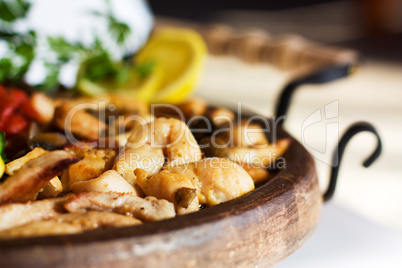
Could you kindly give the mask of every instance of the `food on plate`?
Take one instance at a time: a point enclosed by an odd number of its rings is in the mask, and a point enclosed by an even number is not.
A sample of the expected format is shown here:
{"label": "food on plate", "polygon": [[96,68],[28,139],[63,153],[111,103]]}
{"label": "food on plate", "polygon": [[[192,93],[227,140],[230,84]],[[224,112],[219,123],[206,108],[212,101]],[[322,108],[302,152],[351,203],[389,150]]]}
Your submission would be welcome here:
{"label": "food on plate", "polygon": [[86,193],[81,193],[68,199],[64,205],[65,209],[69,212],[84,212],[93,210],[96,211],[100,211],[113,212],[126,215],[130,215],[138,219],[145,221],[156,221],[171,218],[175,216],[175,211],[172,203],[163,199],[158,199],[152,196],[142,198],[130,193],[125,193],[109,192],[105,193],[101,192],[88,192]]}
{"label": "food on plate", "polygon": [[[194,103],[203,103],[200,99],[190,100],[177,106],[178,111],[184,110],[182,119],[166,114],[151,115],[149,106],[137,100],[138,108],[116,103],[114,113],[104,117],[98,115],[107,112],[98,106],[93,110],[85,109],[76,112],[75,116],[85,114],[84,118],[67,125],[68,115],[63,122],[57,111],[61,107],[69,113],[84,103],[97,104],[108,98],[108,105],[112,104],[111,100],[120,100],[117,96],[96,98],[52,99],[55,111],[54,116],[48,125],[37,128],[34,135],[19,135],[18,143],[25,143],[25,153],[8,154],[12,160],[5,165],[6,176],[0,184],[0,209],[1,213],[0,238],[6,238],[41,235],[70,234],[94,229],[133,225],[162,220],[190,213],[237,198],[255,189],[255,184],[269,180],[269,165],[285,152],[290,140],[268,141],[263,128],[256,123],[248,123],[244,120],[237,120],[234,114],[227,117],[233,120],[231,129],[225,123],[216,124],[216,114],[222,112],[217,108],[194,109]],[[200,117],[204,116],[215,132],[194,136],[198,132],[192,116]],[[87,135],[82,131],[69,131],[73,125],[79,130],[84,128],[95,130],[96,135]],[[16,139],[9,139],[5,148],[6,153],[11,151]],[[122,115],[124,119],[117,126],[113,119]],[[81,126],[77,125],[87,117],[92,117]],[[28,124],[37,123],[36,119],[28,119]],[[127,136],[125,140],[118,139],[122,135]],[[136,120],[128,122],[130,115]],[[231,114],[222,108],[223,114]],[[47,227],[54,230],[40,230]]]}
{"label": "food on plate", "polygon": [[[0,240],[31,236],[71,234],[102,228],[129,226],[170,219],[185,214],[190,214],[240,197],[254,190],[257,184],[269,180],[271,166],[288,148],[290,140],[268,140],[264,126],[246,119],[223,107],[211,107],[202,98],[189,98],[201,73],[206,53],[206,45],[201,36],[193,30],[177,28],[160,28],[153,32],[144,46],[133,55],[115,59],[99,35],[91,44],[68,40],[61,36],[48,36],[45,41],[52,56],[44,62],[49,71],[43,84],[27,85],[25,78],[34,58],[28,58],[23,69],[7,58],[0,62],[0,123]],[[106,20],[111,20],[110,35],[116,37],[116,47],[123,49],[125,36],[131,30],[109,10]],[[60,87],[60,72],[67,64],[77,63],[76,83],[71,89]],[[14,25],[10,22],[9,34],[17,39],[3,39],[12,48],[18,38],[30,38],[25,48],[34,54],[37,47],[35,31],[29,34],[12,32]],[[12,75],[18,68],[19,76]]]}
{"label": "food on plate", "polygon": [[29,161],[11,176],[7,178],[0,186],[0,202],[22,202],[35,199],[38,192],[48,184],[50,180],[62,172],[67,167],[78,160],[78,158],[68,152],[62,151],[52,151]]}
{"label": "food on plate", "polygon": [[78,233],[84,231],[100,228],[121,227],[141,224],[140,220],[130,217],[113,213],[90,211],[92,212],[78,213],[68,213],[56,216],[51,219],[31,222],[11,229],[10,230],[0,231],[0,236],[4,239],[31,236],[56,235],[61,234]]}
{"label": "food on plate", "polygon": [[174,174],[181,174],[189,179],[197,190],[198,201],[202,204],[211,206],[216,205],[243,195],[253,190],[254,190],[254,184],[249,174],[237,164],[225,158],[205,158],[198,161],[186,164],[166,167],[168,171]]}
{"label": "food on plate", "polygon": [[177,215],[198,211],[199,209],[199,200],[196,194],[196,189],[191,180],[185,176],[169,172],[168,170],[164,170],[154,175],[147,179],[147,172],[141,169],[136,169],[135,173],[137,177],[137,184],[147,196],[153,196],[167,200],[174,204]]}
{"label": "food on plate", "polygon": [[63,204],[69,195],[66,195],[62,197],[51,198],[40,200],[34,202],[16,203],[10,203],[4,204],[0,206],[0,231],[8,229],[12,227],[23,225],[30,222],[39,221],[48,219],[65,212]]}

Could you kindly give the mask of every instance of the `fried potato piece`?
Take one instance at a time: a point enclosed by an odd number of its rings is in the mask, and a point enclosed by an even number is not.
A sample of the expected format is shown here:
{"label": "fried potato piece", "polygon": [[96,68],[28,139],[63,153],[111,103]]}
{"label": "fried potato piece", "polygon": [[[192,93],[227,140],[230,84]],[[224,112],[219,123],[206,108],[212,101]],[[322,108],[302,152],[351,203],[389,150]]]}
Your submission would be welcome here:
{"label": "fried potato piece", "polygon": [[6,202],[10,201],[17,202],[24,202],[30,200],[37,192],[48,184],[50,180],[67,168],[70,165],[78,161],[78,158],[68,152],[62,151],[53,151],[29,161],[12,176],[6,179],[6,181],[0,185],[0,202]]}
{"label": "fried potato piece", "polygon": [[0,234],[0,239],[7,239],[21,237],[33,236],[54,235],[78,233],[99,228],[119,227],[137,225],[142,223],[141,221],[135,218],[107,212],[99,212],[91,211],[93,212],[77,213],[71,213],[59,215],[49,220],[32,222],[27,224],[10,229],[1,231]]}
{"label": "fried potato piece", "polygon": [[152,176],[148,179],[146,177],[146,172],[140,169],[136,169],[135,174],[137,177],[137,183],[145,194],[148,196],[153,196],[157,198],[164,199],[174,203],[176,211],[179,215],[197,211],[199,210],[199,204],[195,188],[186,176],[179,174],[174,174],[164,170],[159,173]]}
{"label": "fried potato piece", "polygon": [[62,196],[64,197],[51,198],[32,202],[30,201],[26,203],[22,204],[18,203],[13,203],[0,205],[0,231],[6,229],[11,228],[17,226],[23,225],[30,222],[44,220],[51,218],[67,211],[64,208],[63,203],[67,200],[68,196]]}
{"label": "fried potato piece", "polygon": [[130,184],[121,176],[114,170],[108,170],[100,175],[100,176],[94,179],[89,180],[85,181],[80,181],[72,184],[71,187],[72,192],[76,193],[96,191],[101,192],[110,192],[131,193],[136,194],[136,192],[131,184]]}
{"label": "fried potato piece", "polygon": [[5,173],[11,176],[18,170],[22,167],[29,161],[47,153],[49,152],[43,148],[37,147],[25,155],[6,164],[5,167]]}
{"label": "fried potato piece", "polygon": [[63,189],[62,184],[58,176],[55,176],[55,177],[51,179],[47,185],[41,190],[39,192],[37,197],[40,199],[57,196],[63,192]]}
{"label": "fried potato piece", "polygon": [[132,194],[111,192],[106,193],[100,192],[88,192],[84,193],[81,193],[67,200],[64,205],[67,211],[72,212],[84,212],[93,210],[97,211],[114,212],[126,215],[131,215],[136,218],[145,221],[158,221],[174,217],[175,215],[174,205],[167,200],[159,199],[152,197],[141,198]]}

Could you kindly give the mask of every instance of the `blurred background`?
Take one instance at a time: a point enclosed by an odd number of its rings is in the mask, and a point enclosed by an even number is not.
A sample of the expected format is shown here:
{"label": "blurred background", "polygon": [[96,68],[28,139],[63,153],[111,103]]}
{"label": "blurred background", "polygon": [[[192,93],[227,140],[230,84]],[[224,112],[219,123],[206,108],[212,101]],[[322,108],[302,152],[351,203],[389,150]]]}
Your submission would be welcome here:
{"label": "blurred background", "polygon": [[[322,191],[327,186],[330,168],[328,164],[338,138],[329,139],[325,128],[326,122],[316,124],[306,131],[302,131],[303,122],[312,114],[318,110],[324,111],[326,105],[337,102],[338,115],[332,122],[338,122],[340,136],[353,121],[369,121],[378,129],[383,141],[383,154],[369,169],[362,168],[361,162],[375,149],[375,139],[371,134],[363,133],[354,138],[348,146],[343,161],[339,177],[338,186],[334,199],[324,206],[321,221],[315,234],[298,252],[279,265],[285,267],[337,267],[341,265],[348,267],[362,266],[369,267],[401,267],[402,233],[402,82],[402,0],[360,0],[338,1],[321,0],[247,1],[234,0],[189,2],[184,0],[166,1],[150,0],[150,5],[157,18],[176,19],[205,24],[224,24],[240,29],[262,29],[275,36],[286,34],[297,34],[314,41],[332,46],[348,48],[358,51],[363,59],[359,72],[351,77],[324,85],[302,87],[294,96],[285,127],[299,142],[304,138],[308,149],[322,151],[322,158],[315,159]],[[267,115],[272,115],[279,92],[286,82],[283,73],[268,65],[247,65],[233,58],[221,57],[209,57],[197,94],[212,101],[232,104],[241,101],[242,105]]]}

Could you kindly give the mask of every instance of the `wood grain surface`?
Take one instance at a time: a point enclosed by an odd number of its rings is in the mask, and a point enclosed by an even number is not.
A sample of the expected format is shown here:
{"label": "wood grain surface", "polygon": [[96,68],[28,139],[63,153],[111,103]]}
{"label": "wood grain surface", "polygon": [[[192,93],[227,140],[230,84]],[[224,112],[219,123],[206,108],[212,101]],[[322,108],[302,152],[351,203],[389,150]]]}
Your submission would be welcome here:
{"label": "wood grain surface", "polygon": [[[188,214],[164,221],[149,223],[132,227],[92,231],[82,234],[18,239],[0,242],[0,267],[174,267],[269,267],[282,260],[299,248],[313,232],[318,220],[323,199],[319,190],[313,159],[297,141],[293,140],[291,145],[285,155],[286,167],[278,172],[272,179],[249,194],[214,207],[207,208],[193,214]],[[278,129],[278,137],[290,137],[285,131]]]}

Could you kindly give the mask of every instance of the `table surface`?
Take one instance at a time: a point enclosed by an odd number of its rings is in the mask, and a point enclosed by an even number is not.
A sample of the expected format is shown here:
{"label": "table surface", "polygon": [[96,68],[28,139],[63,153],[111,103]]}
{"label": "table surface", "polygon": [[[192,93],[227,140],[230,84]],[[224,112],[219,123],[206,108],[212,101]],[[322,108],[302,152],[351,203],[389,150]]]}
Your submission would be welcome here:
{"label": "table surface", "polygon": [[[324,191],[328,181],[330,167],[327,163],[340,136],[352,122],[365,120],[372,123],[380,133],[383,143],[383,154],[369,169],[362,168],[361,163],[374,149],[376,141],[370,133],[362,133],[352,139],[346,150],[339,176],[339,182],[334,199],[323,207],[321,220],[315,233],[300,250],[278,266],[283,267],[402,267],[401,253],[402,249],[402,194],[402,140],[402,49],[402,21],[399,15],[399,35],[374,40],[366,38],[359,22],[361,12],[358,8],[357,1],[334,1],[329,3],[285,10],[229,10],[213,13],[201,13],[209,23],[222,23],[241,29],[258,28],[263,29],[274,35],[290,33],[299,34],[314,41],[331,45],[339,45],[355,49],[361,52],[365,60],[360,72],[350,78],[319,86],[304,86],[295,95],[284,127],[297,139],[304,142],[305,147],[316,156],[316,165],[321,187]],[[236,104],[241,99],[242,107],[246,106],[265,115],[272,115],[278,95],[287,80],[287,75],[269,66],[258,66],[250,67],[232,58],[208,58],[205,73],[198,88],[198,94],[217,104]],[[306,121],[317,115],[323,116],[323,120],[306,126]],[[326,112],[336,116],[326,120]],[[402,1],[398,1],[399,12],[402,10]],[[326,131],[327,126],[332,127]]]}
{"label": "table surface", "polygon": [[[327,186],[330,167],[329,162],[338,139],[350,124],[357,121],[367,121],[372,123],[380,133],[383,143],[383,154],[368,170],[361,166],[362,161],[375,149],[376,139],[369,133],[362,133],[351,140],[346,150],[339,175],[338,186],[332,204],[324,205],[321,221],[313,237],[296,253],[282,263],[279,267],[372,267],[401,267],[402,233],[402,196],[400,192],[402,188],[402,143],[400,139],[402,135],[402,65],[393,64],[369,59],[357,74],[349,78],[319,86],[304,86],[295,95],[284,126],[298,141],[303,141],[306,148],[312,153],[316,153],[316,164],[320,185],[323,191]],[[285,74],[269,66],[248,66],[233,58],[216,58],[210,57],[207,61],[205,72],[198,87],[197,94],[213,103],[239,104],[268,116],[273,114],[277,97],[287,78]],[[328,120],[323,120],[307,127],[302,127],[304,122],[317,111],[323,113],[337,113],[335,117]],[[326,128],[327,123],[333,123],[336,128],[328,129],[336,135],[328,135]]]}
{"label": "table surface", "polygon": [[324,205],[320,222],[315,232],[312,236],[298,251],[276,266],[277,268],[294,267],[300,268],[321,267],[331,268],[344,267],[402,267],[402,236],[370,222],[358,216],[354,213],[338,205],[330,203]]}

